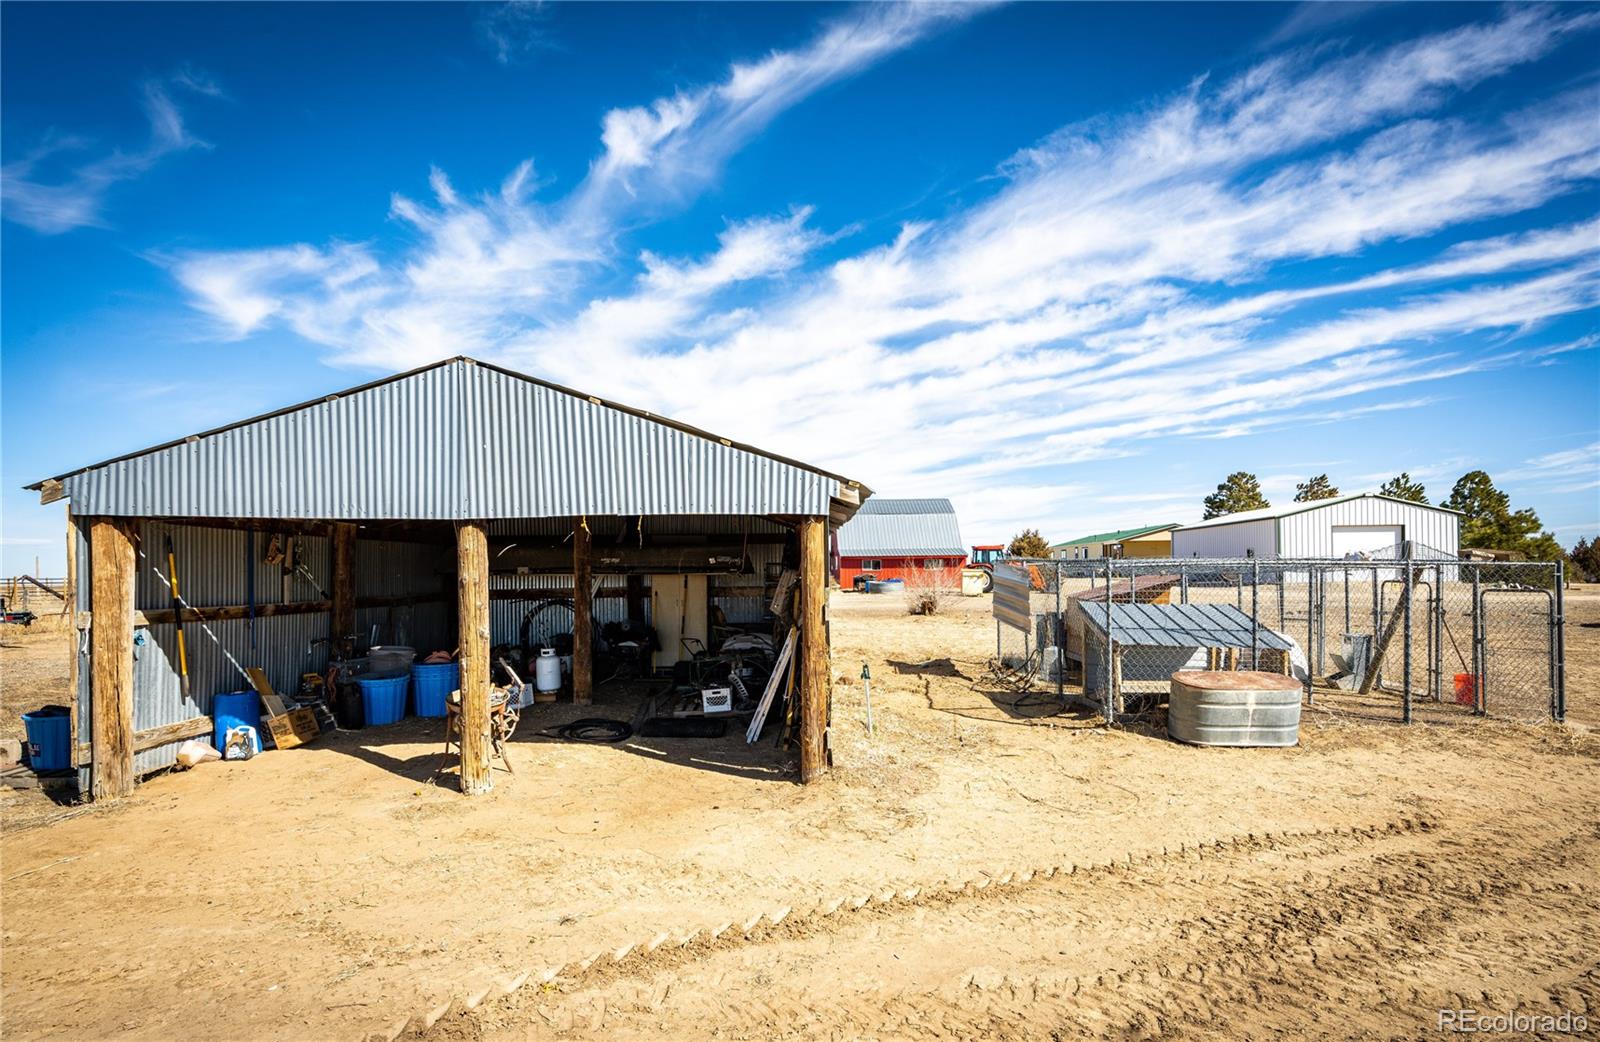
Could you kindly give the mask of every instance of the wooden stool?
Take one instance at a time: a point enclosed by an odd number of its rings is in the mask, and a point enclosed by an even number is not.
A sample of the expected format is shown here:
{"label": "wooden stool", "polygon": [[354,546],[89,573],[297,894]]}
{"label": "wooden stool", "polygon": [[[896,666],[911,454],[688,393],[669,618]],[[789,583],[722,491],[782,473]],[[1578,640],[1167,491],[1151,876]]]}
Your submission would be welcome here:
{"label": "wooden stool", "polygon": [[[496,688],[490,690],[490,736],[493,752],[502,762],[509,773],[515,774],[505,750],[505,742],[514,730],[518,721],[519,712],[509,709],[509,694],[503,689]],[[461,694],[459,689],[451,692],[447,699],[444,748],[439,765],[434,774],[435,779],[444,772],[453,746],[459,762],[461,743]]]}

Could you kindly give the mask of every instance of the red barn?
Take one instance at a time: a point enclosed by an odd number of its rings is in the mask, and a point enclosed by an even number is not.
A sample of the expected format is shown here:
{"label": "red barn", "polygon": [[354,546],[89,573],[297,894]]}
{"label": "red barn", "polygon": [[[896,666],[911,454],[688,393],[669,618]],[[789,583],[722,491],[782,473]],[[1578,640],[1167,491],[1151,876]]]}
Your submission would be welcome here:
{"label": "red barn", "polygon": [[953,506],[948,499],[887,499],[875,496],[867,500],[850,520],[838,529],[839,583],[849,590],[858,575],[866,574],[882,579],[906,579],[910,584],[924,578],[948,586],[958,586],[966,557]]}

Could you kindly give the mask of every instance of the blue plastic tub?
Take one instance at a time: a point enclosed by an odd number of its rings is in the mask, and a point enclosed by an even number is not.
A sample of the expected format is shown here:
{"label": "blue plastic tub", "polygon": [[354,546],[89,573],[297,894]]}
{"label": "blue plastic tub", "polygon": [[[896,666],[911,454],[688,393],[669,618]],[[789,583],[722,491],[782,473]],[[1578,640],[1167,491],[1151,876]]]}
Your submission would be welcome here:
{"label": "blue plastic tub", "polygon": [[416,715],[420,717],[437,718],[445,717],[448,695],[459,687],[459,663],[453,661],[448,663],[428,664],[416,664],[411,667],[412,690],[414,697]]}
{"label": "blue plastic tub", "polygon": [[366,726],[378,726],[396,723],[405,716],[406,700],[410,677],[407,673],[391,677],[358,677],[357,683],[361,691]]}
{"label": "blue plastic tub", "polygon": [[213,745],[220,752],[225,751],[227,730],[246,725],[255,729],[255,751],[259,753],[261,749],[260,735],[262,730],[260,696],[255,690],[216,694],[212,700],[212,715],[214,724]]}
{"label": "blue plastic tub", "polygon": [[22,716],[27,737],[29,766],[36,772],[65,770],[71,766],[70,712],[66,707],[48,706]]}

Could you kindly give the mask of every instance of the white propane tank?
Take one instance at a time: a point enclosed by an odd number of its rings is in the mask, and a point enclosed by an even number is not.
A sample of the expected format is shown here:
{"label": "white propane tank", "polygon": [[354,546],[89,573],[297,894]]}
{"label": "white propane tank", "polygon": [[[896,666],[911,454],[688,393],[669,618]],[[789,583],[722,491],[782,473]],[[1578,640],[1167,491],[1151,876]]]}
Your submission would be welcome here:
{"label": "white propane tank", "polygon": [[538,691],[547,693],[557,691],[561,685],[561,664],[553,649],[543,648],[535,662],[535,683]]}

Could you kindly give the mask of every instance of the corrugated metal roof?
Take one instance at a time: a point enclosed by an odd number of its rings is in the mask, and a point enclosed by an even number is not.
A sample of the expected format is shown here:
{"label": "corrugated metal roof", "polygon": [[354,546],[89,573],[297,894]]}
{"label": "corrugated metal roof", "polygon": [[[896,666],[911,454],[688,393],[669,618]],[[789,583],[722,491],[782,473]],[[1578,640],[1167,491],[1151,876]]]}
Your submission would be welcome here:
{"label": "corrugated metal roof", "polygon": [[876,497],[863,505],[859,513],[874,514],[955,514],[954,507],[949,499],[937,498],[921,498],[893,499],[881,497]]}
{"label": "corrugated metal roof", "polygon": [[461,356],[420,369],[55,477],[78,515],[435,520],[618,514],[830,514],[844,520],[871,491],[849,479],[666,419]]}
{"label": "corrugated metal roof", "polygon": [[839,552],[842,557],[963,556],[965,552],[953,506],[948,499],[885,499],[872,498],[839,530]]}
{"label": "corrugated metal roof", "polygon": [[1103,533],[1063,541],[1052,545],[1052,550],[1078,545],[1098,543],[1113,543],[1154,533],[1176,529],[1181,526],[1175,523],[1171,523]]}
{"label": "corrugated metal roof", "polygon": [[[1153,647],[1252,647],[1250,617],[1235,606],[1211,604],[1164,605],[1162,604],[1112,604],[1113,637],[1119,644]],[[1256,647],[1278,650],[1289,650],[1291,646],[1285,637],[1259,624],[1256,630]],[[1105,609],[1103,605],[1081,608],[1085,620],[1103,635],[1106,627]]]}
{"label": "corrugated metal roof", "polygon": [[1359,499],[1380,499],[1418,508],[1456,514],[1461,513],[1449,508],[1371,493],[1358,493],[1305,502],[1292,502],[1283,506],[1262,508],[1227,514],[1181,527],[1187,529],[1206,528],[1251,521],[1276,519]]}

